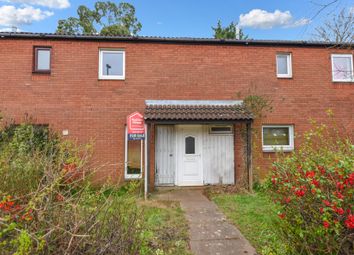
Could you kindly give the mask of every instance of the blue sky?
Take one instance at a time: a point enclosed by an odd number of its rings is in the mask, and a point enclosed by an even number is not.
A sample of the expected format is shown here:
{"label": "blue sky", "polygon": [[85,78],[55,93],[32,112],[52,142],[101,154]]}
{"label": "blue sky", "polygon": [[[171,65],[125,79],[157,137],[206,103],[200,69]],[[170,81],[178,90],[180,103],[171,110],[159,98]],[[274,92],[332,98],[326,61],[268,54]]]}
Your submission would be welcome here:
{"label": "blue sky", "polygon": [[[277,0],[126,0],[136,6],[136,14],[143,26],[139,35],[160,36],[213,37],[211,26],[216,24],[219,18],[225,25],[233,21],[238,22],[250,37],[256,39],[272,39],[303,40],[311,38],[314,28],[324,20],[344,7],[354,11],[354,0],[340,0],[323,11],[316,18],[311,19],[321,7],[318,3],[327,3],[334,0],[295,0],[291,1]],[[76,10],[79,5],[84,4],[90,7],[94,5],[95,1],[69,0],[0,0],[0,30],[8,30],[13,25],[17,26],[21,31],[40,32],[55,32],[58,19],[64,19],[70,16],[76,16]]]}

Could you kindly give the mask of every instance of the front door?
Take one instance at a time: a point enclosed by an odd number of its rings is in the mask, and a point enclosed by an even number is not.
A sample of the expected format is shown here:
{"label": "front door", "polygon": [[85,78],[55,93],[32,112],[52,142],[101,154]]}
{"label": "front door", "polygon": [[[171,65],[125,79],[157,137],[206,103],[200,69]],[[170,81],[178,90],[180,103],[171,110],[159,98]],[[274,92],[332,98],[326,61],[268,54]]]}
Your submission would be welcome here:
{"label": "front door", "polygon": [[182,125],[177,127],[177,147],[178,157],[177,161],[178,177],[177,184],[180,186],[194,186],[203,185],[203,179],[202,156],[202,126],[192,125]]}

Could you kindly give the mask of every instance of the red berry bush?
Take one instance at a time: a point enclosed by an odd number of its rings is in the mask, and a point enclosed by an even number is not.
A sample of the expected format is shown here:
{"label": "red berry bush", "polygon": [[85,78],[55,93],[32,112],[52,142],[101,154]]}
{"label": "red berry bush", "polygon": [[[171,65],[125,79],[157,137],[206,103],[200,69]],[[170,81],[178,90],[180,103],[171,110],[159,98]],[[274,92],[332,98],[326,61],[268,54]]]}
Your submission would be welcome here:
{"label": "red berry bush", "polygon": [[296,254],[354,254],[354,202],[354,146],[349,138],[340,137],[335,129],[322,125],[315,127],[304,135],[302,146],[288,156],[281,153],[278,159],[274,164],[267,186],[273,199],[282,209],[278,214],[281,220],[279,227],[285,238],[289,243],[289,247],[293,247]]}

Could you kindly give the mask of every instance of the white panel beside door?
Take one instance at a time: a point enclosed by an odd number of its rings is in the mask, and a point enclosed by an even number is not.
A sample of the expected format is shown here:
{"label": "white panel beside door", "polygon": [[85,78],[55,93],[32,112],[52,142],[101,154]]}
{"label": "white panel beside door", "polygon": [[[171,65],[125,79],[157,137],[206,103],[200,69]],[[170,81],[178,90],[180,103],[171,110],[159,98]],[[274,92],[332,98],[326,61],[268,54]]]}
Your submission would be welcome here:
{"label": "white panel beside door", "polygon": [[203,127],[203,168],[204,184],[234,184],[235,181],[234,176],[235,172],[234,165],[234,133],[226,134],[210,134],[208,125]]}
{"label": "white panel beside door", "polygon": [[180,125],[176,127],[177,149],[177,185],[182,186],[198,186],[203,185],[203,171],[202,138],[202,134],[203,130],[201,125]]}
{"label": "white panel beside door", "polygon": [[155,184],[158,186],[165,185],[169,186],[169,185],[175,185],[176,162],[176,154],[175,152],[176,146],[175,127],[172,125],[157,125],[156,128],[156,142],[155,149],[156,153],[155,162],[156,166],[155,167]]}

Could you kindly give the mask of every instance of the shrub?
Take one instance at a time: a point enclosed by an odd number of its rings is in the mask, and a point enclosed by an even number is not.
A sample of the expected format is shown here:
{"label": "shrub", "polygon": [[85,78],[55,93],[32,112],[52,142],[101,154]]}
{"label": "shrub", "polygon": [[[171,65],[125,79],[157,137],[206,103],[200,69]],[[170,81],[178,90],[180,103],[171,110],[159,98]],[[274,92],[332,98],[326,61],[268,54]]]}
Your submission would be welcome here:
{"label": "shrub", "polygon": [[267,183],[268,189],[274,201],[280,205],[282,209],[277,215],[282,219],[280,230],[287,238],[290,247],[294,247],[294,253],[299,254],[353,254],[354,236],[354,205],[353,201],[354,173],[354,147],[349,138],[344,138],[339,136],[336,128],[315,124],[314,128],[304,134],[304,141],[299,149],[287,156],[283,155],[275,162]]}
{"label": "shrub", "polygon": [[95,169],[89,169],[88,161],[92,146],[88,145],[79,146],[71,141],[62,141],[49,130],[38,131],[37,127],[29,124],[24,124],[10,128],[6,128],[1,132],[0,149],[0,254],[137,254],[143,241],[141,235],[144,224],[142,212],[136,204],[134,191],[139,187],[140,183],[131,182],[124,188],[108,185],[98,188],[93,187],[89,181],[89,173],[93,173]]}

